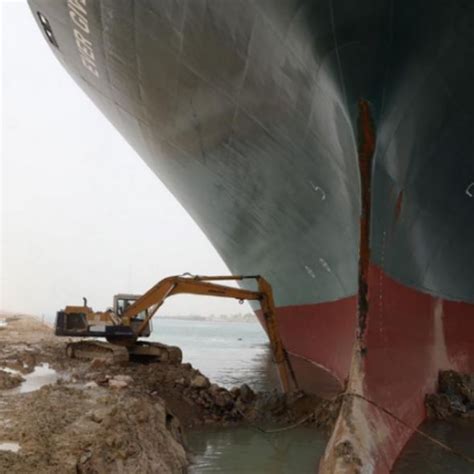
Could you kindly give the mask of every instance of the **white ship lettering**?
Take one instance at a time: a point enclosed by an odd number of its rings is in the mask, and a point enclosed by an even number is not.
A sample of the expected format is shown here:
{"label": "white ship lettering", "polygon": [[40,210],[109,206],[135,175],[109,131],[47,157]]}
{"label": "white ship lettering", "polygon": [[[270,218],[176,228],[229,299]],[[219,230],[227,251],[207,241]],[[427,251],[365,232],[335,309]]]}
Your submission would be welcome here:
{"label": "white ship lettering", "polygon": [[74,36],[81,60],[83,66],[90,72],[97,77],[99,77],[99,73],[97,68],[93,45],[90,35],[90,30],[87,12],[87,7],[86,0],[68,0],[69,14],[72,21],[75,26],[73,30]]}

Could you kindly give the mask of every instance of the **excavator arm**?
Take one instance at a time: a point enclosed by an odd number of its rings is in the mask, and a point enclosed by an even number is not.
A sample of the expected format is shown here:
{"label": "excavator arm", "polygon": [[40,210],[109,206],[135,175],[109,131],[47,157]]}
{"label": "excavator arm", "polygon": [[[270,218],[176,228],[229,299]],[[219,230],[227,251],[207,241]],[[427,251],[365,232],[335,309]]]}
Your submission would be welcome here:
{"label": "excavator arm", "polygon": [[[259,275],[254,276],[173,276],[162,280],[144,294],[133,304],[127,308],[122,317],[125,324],[129,324],[141,311],[147,310],[147,317],[143,320],[135,334],[136,338],[140,337],[155,313],[168,297],[178,294],[191,294],[256,301],[260,302],[267,332],[270,342],[275,362],[277,365],[283,390],[286,392],[290,390],[290,377],[293,383],[294,388],[298,387],[286,352],[283,345],[278,329],[271,285]],[[258,291],[253,291],[219,284],[215,281],[240,281],[245,279],[253,279],[257,281]]]}

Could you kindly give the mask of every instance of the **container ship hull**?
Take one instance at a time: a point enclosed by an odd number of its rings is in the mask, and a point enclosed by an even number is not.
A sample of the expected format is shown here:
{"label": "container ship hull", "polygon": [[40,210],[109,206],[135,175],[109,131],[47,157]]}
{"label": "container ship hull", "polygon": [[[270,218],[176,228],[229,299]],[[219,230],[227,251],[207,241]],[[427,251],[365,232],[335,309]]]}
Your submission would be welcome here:
{"label": "container ship hull", "polygon": [[[52,50],[67,71],[192,216],[234,273],[260,273],[272,283],[281,333],[301,387],[331,398],[347,391],[343,407],[320,467],[322,472],[388,472],[406,441],[424,417],[424,394],[434,392],[439,369],[474,372],[474,172],[472,123],[474,106],[474,5],[465,1],[381,1],[219,0],[65,1],[29,0],[30,8]],[[372,207],[367,317],[361,320],[357,305],[361,187],[358,163],[358,100],[369,102],[377,136],[372,173]]]}

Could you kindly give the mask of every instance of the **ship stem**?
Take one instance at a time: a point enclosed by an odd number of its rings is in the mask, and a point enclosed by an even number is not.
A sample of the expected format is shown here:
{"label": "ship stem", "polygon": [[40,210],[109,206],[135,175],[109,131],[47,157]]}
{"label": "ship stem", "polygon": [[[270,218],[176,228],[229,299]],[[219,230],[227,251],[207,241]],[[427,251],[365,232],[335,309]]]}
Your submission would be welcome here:
{"label": "ship stem", "polygon": [[359,99],[358,106],[358,155],[361,185],[361,205],[360,228],[359,253],[358,278],[358,330],[357,335],[362,355],[366,349],[362,342],[366,327],[366,323],[369,306],[368,299],[368,275],[370,259],[370,230],[371,208],[371,188],[372,160],[375,149],[375,129],[369,102],[364,99]]}
{"label": "ship stem", "polygon": [[364,375],[363,360],[367,353],[365,337],[369,307],[369,293],[368,278],[370,259],[370,237],[372,161],[375,148],[375,129],[369,102],[362,98],[358,102],[358,156],[360,175],[361,203],[358,280],[357,313],[357,329],[349,378],[345,392],[341,394],[342,400],[339,416],[324,456],[320,465],[320,474],[330,474],[337,472],[348,474],[359,473],[362,467],[371,463],[367,456],[370,451],[370,440],[366,435],[369,431],[364,413],[360,406],[362,400],[353,395],[363,396],[363,383]]}

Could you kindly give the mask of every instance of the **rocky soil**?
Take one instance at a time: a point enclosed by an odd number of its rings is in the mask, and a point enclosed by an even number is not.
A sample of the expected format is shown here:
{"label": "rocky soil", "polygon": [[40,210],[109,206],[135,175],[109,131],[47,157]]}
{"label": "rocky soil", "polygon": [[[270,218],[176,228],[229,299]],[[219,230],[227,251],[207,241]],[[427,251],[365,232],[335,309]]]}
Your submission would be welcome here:
{"label": "rocky soil", "polygon": [[[9,316],[5,326],[0,326],[0,472],[19,473],[101,473],[105,472],[134,473],[185,473],[189,460],[186,450],[185,431],[196,426],[225,426],[250,425],[257,429],[282,428],[303,422],[330,429],[334,422],[339,408],[336,404],[299,392],[283,395],[276,392],[255,393],[246,385],[228,390],[210,382],[205,376],[188,364],[173,364],[131,362],[120,365],[110,365],[101,360],[85,361],[65,358],[66,338],[55,338],[51,329],[34,318]],[[58,371],[58,381],[27,393],[20,393],[22,383],[40,363]],[[1,442],[18,443],[20,449],[16,452],[1,450]]]}
{"label": "rocky soil", "polygon": [[445,419],[453,416],[474,419],[474,374],[463,374],[450,370],[440,372],[438,382],[438,393],[427,395],[425,402],[427,409],[428,418]]}
{"label": "rocky soil", "polygon": [[22,376],[17,373],[13,373],[0,369],[0,390],[6,390],[14,388],[18,386],[25,380]]}

